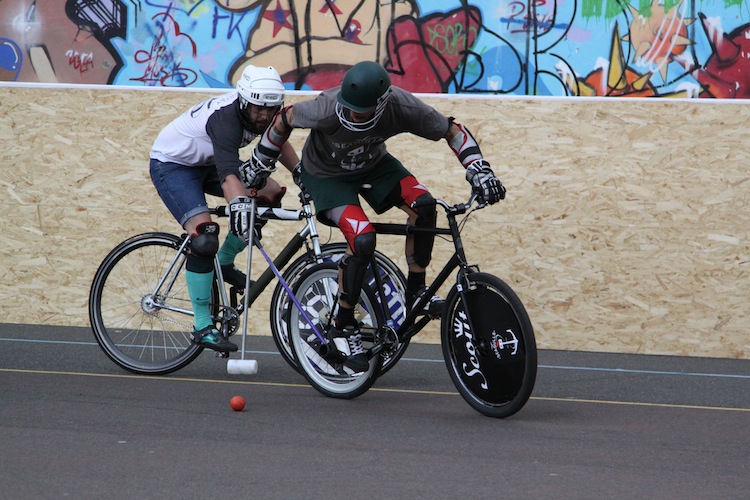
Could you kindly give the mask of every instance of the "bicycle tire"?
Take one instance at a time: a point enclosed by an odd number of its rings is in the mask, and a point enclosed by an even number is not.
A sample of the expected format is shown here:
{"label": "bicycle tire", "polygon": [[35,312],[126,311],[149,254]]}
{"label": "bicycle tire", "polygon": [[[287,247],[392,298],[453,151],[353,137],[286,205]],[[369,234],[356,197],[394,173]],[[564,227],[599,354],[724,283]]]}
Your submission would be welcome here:
{"label": "bicycle tire", "polygon": [[[151,296],[158,282],[166,271],[182,241],[179,237],[168,233],[152,232],[135,236],[121,243],[108,254],[97,270],[89,293],[89,319],[97,342],[107,356],[119,366],[130,372],[147,375],[161,375],[173,372],[190,364],[204,349],[192,342],[189,336],[193,326],[192,308],[181,266],[177,268],[178,275],[171,276],[173,284],[168,295],[157,297]],[[210,304],[218,304],[218,289],[214,281]],[[190,312],[178,312],[165,309],[170,304]]]}
{"label": "bicycle tire", "polygon": [[[510,286],[495,276],[478,272],[468,274],[468,281],[472,284],[466,292],[466,305],[456,285],[451,289],[446,300],[446,310],[441,323],[441,341],[444,358],[451,378],[462,397],[476,410],[484,415],[497,418],[505,418],[518,412],[530,398],[535,382],[537,370],[537,351],[532,325],[523,304]],[[477,340],[471,341],[467,310],[476,334]]]}
{"label": "bicycle tire", "polygon": [[[270,322],[273,339],[282,358],[295,370],[300,371],[291,349],[285,319],[291,303],[282,284],[278,281],[272,296],[270,306]],[[406,279],[403,273],[395,263],[382,253],[376,250],[375,255],[377,263],[381,269],[387,289],[386,294],[388,298],[388,308],[397,328],[406,316],[405,294],[406,290]],[[308,252],[299,257],[286,267],[282,275],[291,288],[305,270],[316,264],[315,256]],[[322,244],[321,253],[324,261],[338,262],[347,249],[347,243],[343,242]],[[382,354],[384,361],[379,376],[380,378],[395,365],[398,360],[402,357],[408,346],[409,340],[400,343],[394,352]],[[374,288],[374,280],[370,274],[370,286]]]}
{"label": "bicycle tire", "polygon": [[[354,375],[342,366],[324,359],[317,348],[321,343],[297,307],[292,307],[288,313],[288,321],[290,337],[290,345],[299,370],[316,390],[329,397],[343,399],[352,399],[366,392],[377,378],[384,359],[380,355],[369,357],[370,366],[366,372]],[[338,265],[332,261],[315,265],[305,271],[295,285],[293,291],[308,316],[323,335],[330,325],[337,301],[338,285]],[[377,328],[383,322],[383,316],[372,291],[363,286],[356,314],[362,328],[369,327]],[[363,334],[363,346],[367,350],[373,345],[372,338],[366,339]]]}

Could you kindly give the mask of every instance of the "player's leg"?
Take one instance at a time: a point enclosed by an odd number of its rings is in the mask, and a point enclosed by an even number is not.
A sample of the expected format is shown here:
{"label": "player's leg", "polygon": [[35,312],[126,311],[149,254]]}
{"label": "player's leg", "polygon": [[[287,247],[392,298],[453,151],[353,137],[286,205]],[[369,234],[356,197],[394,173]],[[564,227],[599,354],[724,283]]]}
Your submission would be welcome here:
{"label": "player's leg", "polygon": [[186,262],[186,280],[194,315],[194,325],[192,337],[195,342],[215,350],[226,351],[237,351],[237,346],[222,337],[216,329],[211,312],[210,298],[214,279],[214,258],[219,248],[219,225],[211,221],[203,188],[204,181],[216,170],[212,167],[190,167],[151,160],[151,177],[159,195],[176,220],[181,224],[191,238],[190,249]]}

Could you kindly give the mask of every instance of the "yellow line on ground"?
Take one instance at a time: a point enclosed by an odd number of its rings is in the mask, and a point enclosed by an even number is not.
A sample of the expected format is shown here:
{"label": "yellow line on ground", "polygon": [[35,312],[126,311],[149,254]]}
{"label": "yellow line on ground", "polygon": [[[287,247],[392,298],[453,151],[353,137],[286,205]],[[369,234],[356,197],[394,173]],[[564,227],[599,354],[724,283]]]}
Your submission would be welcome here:
{"label": "yellow line on ground", "polygon": [[[86,372],[71,372],[21,369],[6,369],[0,368],[0,372],[41,374],[130,379],[160,381],[175,381],[251,385],[279,387],[312,388],[308,383],[290,383],[258,382],[238,380],[218,380],[194,378],[167,376],[151,376],[132,374],[102,374]],[[530,400],[558,402],[596,404],[666,408],[729,411],[750,412],[750,408],[721,407],[662,403],[635,402],[585,399],[577,398],[531,397]],[[409,394],[444,395],[457,396],[459,392],[404,389],[372,388],[369,391],[387,392]]]}
{"label": "yellow line on ground", "polygon": [[309,384],[294,384],[267,382],[257,382],[237,380],[238,381],[228,380],[218,380],[168,376],[155,376],[132,374],[105,374],[85,372],[70,372],[39,370],[17,369],[0,369],[0,372],[31,373],[35,374],[66,375],[92,377],[115,378],[144,380],[159,381],[181,381],[211,383],[255,385],[290,387],[309,387]]}
{"label": "yellow line on ground", "polygon": [[560,402],[570,402],[596,404],[618,405],[631,406],[655,407],[668,408],[711,410],[731,411],[750,412],[750,408],[721,407],[711,406],[690,405],[662,403],[635,402],[603,400],[596,400],[573,398],[531,397],[532,400]]}
{"label": "yellow line on ground", "polygon": [[[167,376],[155,376],[132,374],[103,374],[87,372],[71,372],[40,370],[16,369],[4,369],[0,368],[0,372],[30,373],[35,374],[62,375],[67,375],[93,377],[116,378],[145,380],[162,381],[180,381],[209,383],[251,385],[285,387],[291,387],[312,388],[308,383],[287,383],[263,382],[240,380],[221,380]],[[399,389],[371,388],[372,391],[403,393],[425,394],[438,395],[458,395],[458,392],[421,390],[409,389]]]}

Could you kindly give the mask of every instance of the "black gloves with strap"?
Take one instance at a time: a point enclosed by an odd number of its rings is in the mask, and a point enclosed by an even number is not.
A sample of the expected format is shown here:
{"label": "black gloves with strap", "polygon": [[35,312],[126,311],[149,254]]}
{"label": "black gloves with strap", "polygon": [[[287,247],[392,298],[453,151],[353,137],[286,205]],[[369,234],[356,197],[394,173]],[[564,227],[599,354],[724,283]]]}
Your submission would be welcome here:
{"label": "black gloves with strap", "polygon": [[483,159],[473,161],[466,169],[466,180],[471,184],[473,192],[476,194],[480,202],[484,203],[493,204],[505,198],[506,190],[500,181],[495,175],[490,166],[489,162]]}

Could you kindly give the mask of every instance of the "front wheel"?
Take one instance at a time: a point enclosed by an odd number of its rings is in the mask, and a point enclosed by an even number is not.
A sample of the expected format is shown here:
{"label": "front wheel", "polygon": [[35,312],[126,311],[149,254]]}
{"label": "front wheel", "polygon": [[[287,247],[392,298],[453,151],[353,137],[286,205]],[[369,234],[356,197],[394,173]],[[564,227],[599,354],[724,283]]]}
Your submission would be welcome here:
{"label": "front wheel", "polygon": [[[359,322],[363,338],[362,342],[370,360],[367,372],[356,374],[340,363],[334,345],[325,334],[330,328],[338,306],[338,265],[333,262],[314,265],[303,274],[293,288],[293,292],[299,303],[301,310],[295,304],[291,305],[288,314],[288,329],[291,349],[296,363],[301,372],[313,387],[326,396],[343,399],[351,399],[364,393],[370,388],[376,379],[382,366],[383,359],[379,354],[372,355],[370,350],[374,345],[375,333],[384,320],[371,290],[367,287],[363,287],[359,303],[355,310],[355,316]],[[322,341],[316,334],[312,326],[325,337],[326,342]]]}
{"label": "front wheel", "polygon": [[[406,316],[406,278],[396,264],[376,249],[375,256],[384,284],[388,311],[396,329],[402,323]],[[272,337],[282,357],[290,366],[299,371],[290,346],[288,330],[286,320],[291,302],[282,284],[278,282],[274,290],[271,301],[270,314]],[[292,287],[307,268],[308,269],[317,263],[314,253],[308,252],[299,257],[284,270],[283,275],[286,282]],[[348,246],[345,242],[326,243],[321,246],[321,256],[323,261],[338,263],[344,254]],[[383,376],[401,358],[409,344],[409,339],[399,343],[394,351],[381,353],[383,364],[379,377]],[[375,281],[373,272],[367,272],[367,285],[374,289]]]}
{"label": "front wheel", "polygon": [[534,387],[537,369],[537,357],[536,344],[532,326],[525,308],[516,294],[506,283],[494,276],[484,273],[472,273],[468,275],[468,285],[461,294],[457,286],[453,287],[446,300],[446,310],[441,323],[441,342],[450,377],[461,395],[474,409],[487,416],[502,418],[515,414],[526,404]]}
{"label": "front wheel", "polygon": [[[155,375],[170,373],[187,365],[199,355],[203,348],[193,343],[190,338],[193,325],[193,314],[184,275],[184,255],[178,252],[183,239],[167,233],[145,233],[126,240],[110,252],[97,270],[89,293],[89,319],[97,342],[109,358],[121,367],[133,373]],[[218,304],[218,290],[214,282],[211,303]]]}

